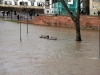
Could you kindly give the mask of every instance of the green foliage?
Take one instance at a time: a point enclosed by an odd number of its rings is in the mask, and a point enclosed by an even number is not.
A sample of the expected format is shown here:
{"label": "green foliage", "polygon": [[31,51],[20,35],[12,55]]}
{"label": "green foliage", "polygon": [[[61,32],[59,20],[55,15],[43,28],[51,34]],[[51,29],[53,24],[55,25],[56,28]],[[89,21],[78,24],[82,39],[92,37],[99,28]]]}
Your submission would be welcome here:
{"label": "green foliage", "polygon": [[18,20],[4,20],[7,21],[14,22],[18,22]]}

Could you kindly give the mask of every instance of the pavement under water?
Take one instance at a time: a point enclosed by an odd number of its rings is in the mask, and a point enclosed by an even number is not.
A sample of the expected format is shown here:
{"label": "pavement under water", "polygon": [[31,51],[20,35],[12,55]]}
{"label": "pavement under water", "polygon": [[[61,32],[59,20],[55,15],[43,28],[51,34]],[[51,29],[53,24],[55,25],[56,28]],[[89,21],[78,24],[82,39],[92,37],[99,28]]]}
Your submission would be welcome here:
{"label": "pavement under water", "polygon": [[[27,33],[27,25],[25,24],[21,24],[21,37],[22,41],[20,41],[20,24],[6,21],[0,20],[0,75],[100,75],[100,68],[99,49],[99,31],[89,30],[81,30],[82,41],[81,42],[77,42],[75,41],[76,37],[75,29],[67,28],[54,27],[46,26],[41,26],[33,25],[29,24],[28,27],[29,33]],[[57,40],[51,40],[40,38],[38,37],[41,35],[47,35],[57,37]]]}

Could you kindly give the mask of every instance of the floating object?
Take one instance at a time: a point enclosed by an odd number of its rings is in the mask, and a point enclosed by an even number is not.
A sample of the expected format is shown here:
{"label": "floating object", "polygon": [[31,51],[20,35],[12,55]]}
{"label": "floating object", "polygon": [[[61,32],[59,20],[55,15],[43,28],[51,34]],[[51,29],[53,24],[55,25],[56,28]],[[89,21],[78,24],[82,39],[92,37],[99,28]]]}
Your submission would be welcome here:
{"label": "floating object", "polygon": [[49,35],[42,35],[38,37],[43,38],[49,39]]}
{"label": "floating object", "polygon": [[49,35],[42,35],[40,36],[39,37],[39,38],[43,38],[51,40],[57,40],[57,37],[53,37],[52,35],[49,39]]}
{"label": "floating object", "polygon": [[52,36],[50,36],[52,37],[48,39],[52,40],[57,40],[57,38]]}

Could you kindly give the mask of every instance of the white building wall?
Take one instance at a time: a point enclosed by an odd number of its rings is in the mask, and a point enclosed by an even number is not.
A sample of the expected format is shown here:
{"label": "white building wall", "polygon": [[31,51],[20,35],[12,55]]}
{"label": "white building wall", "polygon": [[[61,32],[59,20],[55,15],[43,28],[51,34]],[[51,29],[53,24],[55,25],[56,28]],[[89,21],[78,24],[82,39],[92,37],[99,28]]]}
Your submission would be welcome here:
{"label": "white building wall", "polygon": [[[3,0],[3,3],[5,3],[5,1],[7,1],[8,4],[9,4],[9,1],[12,3],[10,5],[16,5],[17,4],[17,5],[20,5],[20,2],[28,2],[28,6],[32,6],[32,3],[31,2],[33,2],[34,3],[34,6],[38,6],[38,3],[40,3],[41,5],[44,6],[44,12],[45,14],[54,14],[54,9],[53,6],[54,4],[52,4],[52,0],[49,0],[49,3],[50,5],[48,6],[49,8],[46,8],[45,4],[46,4],[46,0]],[[15,2],[17,3],[15,4]],[[52,5],[51,5],[52,4]]]}
{"label": "white building wall", "polygon": [[5,4],[7,2],[8,5],[15,5],[14,0],[3,0],[3,4]]}
{"label": "white building wall", "polygon": [[38,3],[42,4],[43,6],[45,2],[45,0],[35,0],[34,5],[34,6],[38,6]]}
{"label": "white building wall", "polygon": [[46,8],[46,6],[44,6],[44,14],[54,14],[54,6],[53,8],[54,4],[52,4],[52,0],[49,0],[49,5],[50,3],[49,8]]}
{"label": "white building wall", "polygon": [[6,1],[8,5],[15,5],[15,2],[17,2],[17,5],[20,5],[20,2],[28,2],[28,6],[31,6],[31,2],[28,0],[17,0],[19,1],[15,0],[3,0],[3,4],[5,4]]}
{"label": "white building wall", "polygon": [[[15,2],[17,2],[17,5],[20,5],[20,2],[28,2],[28,6],[31,6],[31,3],[32,1],[34,2],[34,6],[38,6],[39,3],[42,4],[42,7],[45,4],[45,0],[3,0],[3,4],[5,4],[6,1],[8,5],[10,4],[10,5],[15,5]],[[10,3],[11,3],[11,4]]]}
{"label": "white building wall", "polygon": [[31,7],[31,2],[28,0],[18,0],[17,3],[17,5],[20,5],[20,2],[27,2],[29,7],[30,5]]}

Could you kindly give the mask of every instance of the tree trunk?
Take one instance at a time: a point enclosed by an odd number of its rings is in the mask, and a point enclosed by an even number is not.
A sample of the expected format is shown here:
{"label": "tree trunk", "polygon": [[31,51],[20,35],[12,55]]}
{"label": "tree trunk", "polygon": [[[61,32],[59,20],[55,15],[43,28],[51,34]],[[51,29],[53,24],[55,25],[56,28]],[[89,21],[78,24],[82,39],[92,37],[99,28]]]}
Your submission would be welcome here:
{"label": "tree trunk", "polygon": [[80,20],[76,19],[75,25],[76,27],[76,41],[83,41],[81,40],[80,27]]}
{"label": "tree trunk", "polygon": [[77,14],[76,21],[74,21],[76,26],[76,41],[83,41],[81,40],[80,27],[80,0],[78,0],[78,1]]}
{"label": "tree trunk", "polygon": [[73,14],[72,14],[65,1],[66,0],[60,0],[65,9],[67,10],[71,17],[71,18],[75,24],[76,28],[76,41],[83,41],[81,40],[80,27],[80,0],[78,0],[77,5],[78,5],[77,8],[77,15],[76,16]]}

